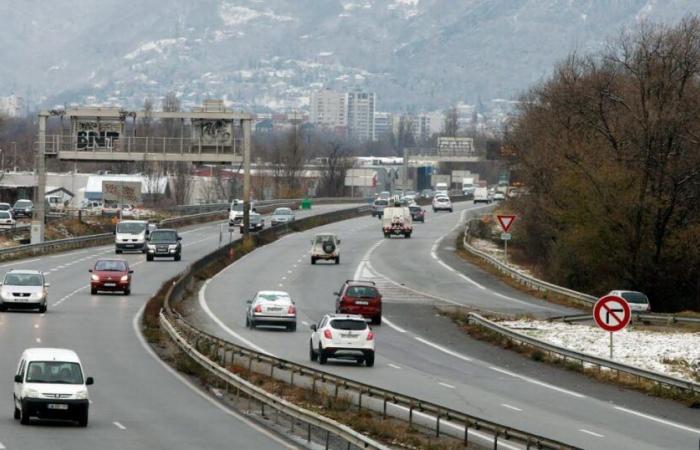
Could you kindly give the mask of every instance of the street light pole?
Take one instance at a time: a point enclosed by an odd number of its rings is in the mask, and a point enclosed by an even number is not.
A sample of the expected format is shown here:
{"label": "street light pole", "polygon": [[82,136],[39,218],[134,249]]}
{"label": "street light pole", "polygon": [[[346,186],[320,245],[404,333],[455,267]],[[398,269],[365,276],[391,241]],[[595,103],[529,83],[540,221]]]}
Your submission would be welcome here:
{"label": "street light pole", "polygon": [[13,172],[17,172],[17,142],[15,141],[12,142],[13,148]]}

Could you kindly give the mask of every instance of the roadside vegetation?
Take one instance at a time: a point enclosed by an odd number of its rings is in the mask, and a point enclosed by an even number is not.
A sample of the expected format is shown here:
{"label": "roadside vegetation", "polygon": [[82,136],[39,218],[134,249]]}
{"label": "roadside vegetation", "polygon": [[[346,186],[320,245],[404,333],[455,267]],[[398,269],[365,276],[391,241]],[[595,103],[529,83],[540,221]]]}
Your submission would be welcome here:
{"label": "roadside vegetation", "polygon": [[655,311],[700,310],[700,120],[700,18],[688,17],[675,26],[642,23],[636,30],[622,32],[602,53],[590,55],[572,54],[556,68],[552,77],[535,87],[525,96],[507,137],[514,171],[527,188],[528,194],[512,201],[510,207],[522,217],[513,229],[513,244],[520,246],[547,280],[584,292],[602,294],[613,288],[641,290],[649,296]]}

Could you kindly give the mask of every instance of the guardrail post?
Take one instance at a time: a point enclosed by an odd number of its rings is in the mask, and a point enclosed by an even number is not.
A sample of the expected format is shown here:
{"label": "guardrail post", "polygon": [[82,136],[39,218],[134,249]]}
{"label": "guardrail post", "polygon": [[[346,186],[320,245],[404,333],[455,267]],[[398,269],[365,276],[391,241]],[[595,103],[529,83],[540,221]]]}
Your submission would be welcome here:
{"label": "guardrail post", "polygon": [[413,402],[411,400],[409,407],[409,428],[412,427],[413,410],[414,408]]}
{"label": "guardrail post", "polygon": [[383,419],[386,419],[387,411],[387,400],[386,396],[384,396],[383,401]]}
{"label": "guardrail post", "polygon": [[311,423],[308,423],[307,426],[307,442],[311,443]]}
{"label": "guardrail post", "polygon": [[494,437],[494,445],[493,449],[496,450],[498,450],[498,441],[499,433],[497,429],[496,429]]}
{"label": "guardrail post", "polygon": [[466,447],[468,444],[468,437],[469,421],[467,420],[465,420],[464,427],[464,438],[463,442]]}
{"label": "guardrail post", "polygon": [[436,437],[439,437],[440,435],[440,424],[441,414],[438,412],[436,419]]}
{"label": "guardrail post", "polygon": [[325,450],[327,450],[329,449],[330,433],[328,430],[326,433],[325,448]]}

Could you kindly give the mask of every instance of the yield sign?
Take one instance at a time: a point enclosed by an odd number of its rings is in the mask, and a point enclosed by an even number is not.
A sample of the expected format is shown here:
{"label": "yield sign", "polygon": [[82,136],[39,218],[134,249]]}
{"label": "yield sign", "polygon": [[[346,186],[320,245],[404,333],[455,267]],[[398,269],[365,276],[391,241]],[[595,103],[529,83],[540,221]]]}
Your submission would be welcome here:
{"label": "yield sign", "polygon": [[627,301],[620,297],[616,296],[605,296],[598,300],[595,305],[593,311],[593,317],[597,325],[605,331],[614,332],[619,331],[627,326],[631,318],[631,312]]}
{"label": "yield sign", "polygon": [[497,218],[503,230],[506,234],[514,221],[516,217],[515,215],[497,215]]}

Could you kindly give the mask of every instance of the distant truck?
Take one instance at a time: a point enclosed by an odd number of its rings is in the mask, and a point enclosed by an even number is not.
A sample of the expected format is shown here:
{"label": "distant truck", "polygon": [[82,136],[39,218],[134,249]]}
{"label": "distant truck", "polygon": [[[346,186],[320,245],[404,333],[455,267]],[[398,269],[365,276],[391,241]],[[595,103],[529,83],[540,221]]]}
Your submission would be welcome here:
{"label": "distant truck", "polygon": [[402,235],[406,238],[410,238],[412,233],[412,218],[410,210],[408,207],[385,207],[382,219],[382,227],[385,239],[395,235]]}
{"label": "distant truck", "polygon": [[463,178],[462,183],[462,191],[463,195],[468,197],[469,198],[473,198],[474,192],[475,187],[474,182],[475,181],[473,177],[468,177],[470,178]]}

